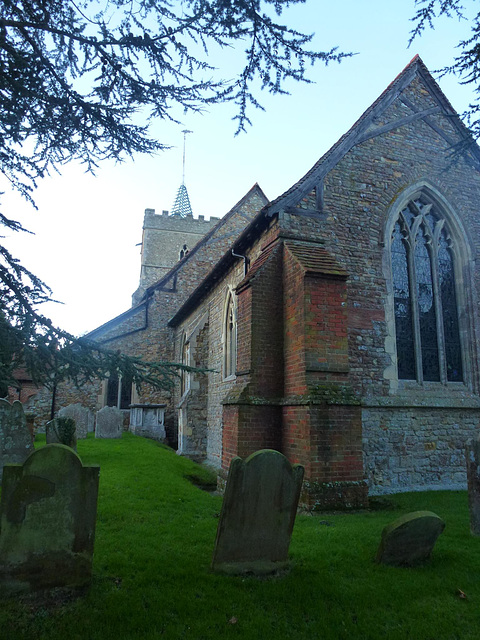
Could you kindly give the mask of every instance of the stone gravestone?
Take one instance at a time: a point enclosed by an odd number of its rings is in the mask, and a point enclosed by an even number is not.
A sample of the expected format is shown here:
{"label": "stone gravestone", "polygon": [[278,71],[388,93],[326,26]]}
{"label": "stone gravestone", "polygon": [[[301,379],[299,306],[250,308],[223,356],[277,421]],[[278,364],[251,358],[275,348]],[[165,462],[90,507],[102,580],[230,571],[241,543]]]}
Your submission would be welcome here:
{"label": "stone gravestone", "polygon": [[404,515],[385,527],[382,532],[382,536],[376,559],[380,563],[396,566],[413,566],[421,563],[429,558],[439,535],[443,532],[445,525],[444,521],[431,511],[418,511]]}
{"label": "stone gravestone", "polygon": [[74,421],[72,418],[58,417],[46,423],[46,440],[47,444],[59,443],[70,447],[75,450],[77,445],[76,430],[76,426]]}
{"label": "stone gravestone", "polygon": [[303,480],[304,468],[297,464],[292,466],[285,456],[275,450],[259,450],[244,461],[240,458],[234,458],[230,466],[214,550],[212,565],[213,570],[231,574],[251,572],[258,575],[270,573],[288,567],[288,550]]}
{"label": "stone gravestone", "polygon": [[22,465],[5,465],[0,510],[0,597],[8,597],[19,592],[40,590],[55,587],[84,587],[90,582],[94,543],[99,475],[99,466],[84,466],[76,453],[70,448],[60,444],[49,444],[33,452]]}
{"label": "stone gravestone", "polygon": [[96,423],[95,438],[121,438],[123,431],[123,412],[115,407],[110,407],[106,406],[96,413]]}
{"label": "stone gravestone", "polygon": [[473,535],[480,536],[480,439],[478,438],[468,444],[466,450],[467,474],[470,521],[470,530]]}
{"label": "stone gravestone", "polygon": [[27,426],[27,423],[22,404],[18,401],[14,401],[12,405],[6,400],[0,398],[0,484],[1,486],[3,469],[4,465],[8,463],[23,463],[34,448],[33,443],[32,436]]}
{"label": "stone gravestone", "polygon": [[74,419],[76,426],[76,433],[77,439],[84,439],[87,437],[89,420],[89,410],[79,403],[71,404],[66,407],[61,408],[58,412],[58,417],[68,417]]}

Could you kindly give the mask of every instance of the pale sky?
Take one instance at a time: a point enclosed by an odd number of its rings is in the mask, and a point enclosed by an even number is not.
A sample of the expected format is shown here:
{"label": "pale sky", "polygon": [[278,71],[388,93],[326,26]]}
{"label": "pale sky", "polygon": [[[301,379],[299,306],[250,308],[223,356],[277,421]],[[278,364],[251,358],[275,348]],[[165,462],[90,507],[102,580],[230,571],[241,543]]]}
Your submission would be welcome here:
{"label": "pale sky", "polygon": [[[306,4],[285,12],[284,19],[297,29],[316,33],[313,47],[326,51],[334,46],[359,54],[338,64],[308,68],[308,75],[316,84],[302,85],[292,82],[286,87],[292,94],[288,96],[258,95],[266,111],[250,111],[253,126],[235,138],[234,105],[213,106],[208,114],[185,117],[180,127],[159,120],[152,132],[172,149],[153,157],[136,157],[121,164],[103,163],[94,178],[72,163],[61,168],[61,174],[44,179],[34,195],[39,209],[34,210],[16,194],[6,193],[2,211],[9,217],[19,220],[36,235],[9,234],[4,242],[14,255],[53,289],[53,296],[65,304],[45,304],[40,310],[59,326],[77,335],[93,329],[128,309],[140,276],[140,247],[144,209],[153,208],[159,213],[172,207],[182,176],[182,129],[188,128],[185,180],[194,215],[222,217],[257,181],[269,199],[274,199],[299,180],[358,118],[412,59],[418,53],[431,72],[452,62],[459,39],[468,36],[468,24],[446,19],[437,22],[435,31],[428,31],[407,48],[412,16],[415,11],[413,0],[340,0],[334,3],[321,0],[307,0]],[[462,112],[473,99],[472,87],[462,86],[454,76],[437,79],[440,86],[456,110]],[[472,12],[479,4],[473,0],[466,0],[463,5]]]}

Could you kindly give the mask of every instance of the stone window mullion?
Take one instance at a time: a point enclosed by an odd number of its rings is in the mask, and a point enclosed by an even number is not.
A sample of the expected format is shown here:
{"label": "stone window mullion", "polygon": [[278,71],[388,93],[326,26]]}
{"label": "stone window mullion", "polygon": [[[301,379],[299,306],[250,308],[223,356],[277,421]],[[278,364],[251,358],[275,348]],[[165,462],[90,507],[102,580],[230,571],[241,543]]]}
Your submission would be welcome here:
{"label": "stone window mullion", "polygon": [[410,285],[413,332],[416,375],[417,382],[423,383],[423,370],[420,326],[419,311],[417,291],[417,284],[415,262],[415,252],[416,240],[411,235],[407,244],[407,261]]}
{"label": "stone window mullion", "polygon": [[429,250],[431,258],[432,279],[434,296],[435,312],[437,328],[437,336],[439,363],[440,380],[444,385],[447,381],[447,372],[445,348],[445,339],[443,317],[443,312],[441,296],[439,284],[438,265],[438,243],[437,239],[438,233],[438,225]]}

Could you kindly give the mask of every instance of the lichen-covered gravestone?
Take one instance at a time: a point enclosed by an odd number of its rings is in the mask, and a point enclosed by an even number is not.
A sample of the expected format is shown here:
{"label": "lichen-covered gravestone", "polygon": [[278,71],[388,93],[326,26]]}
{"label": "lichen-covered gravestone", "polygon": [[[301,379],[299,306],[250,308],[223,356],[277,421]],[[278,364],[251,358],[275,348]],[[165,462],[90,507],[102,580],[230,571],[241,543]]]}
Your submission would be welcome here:
{"label": "lichen-covered gravestone", "polygon": [[388,525],[383,529],[381,541],[377,554],[377,562],[384,564],[396,566],[412,566],[422,563],[430,557],[437,539],[445,527],[444,521],[434,513],[429,511],[418,511],[404,515]]}
{"label": "lichen-covered gravestone", "polygon": [[470,520],[470,529],[472,534],[476,536],[480,536],[480,440],[477,438],[468,444],[466,450],[467,472],[468,491]]}
{"label": "lichen-covered gravestone", "polygon": [[0,486],[2,483],[3,466],[8,463],[23,463],[34,448],[31,434],[28,428],[27,423],[22,404],[18,401],[14,401],[12,405],[6,400],[0,398]]}
{"label": "lichen-covered gravestone", "polygon": [[234,574],[250,572],[259,575],[275,572],[288,566],[288,550],[303,479],[304,469],[301,465],[291,465],[285,456],[274,450],[262,450],[253,454],[244,461],[240,458],[234,458],[230,466],[213,555],[212,570]]}
{"label": "lichen-covered gravestone", "polygon": [[99,475],[99,466],[83,466],[79,457],[71,448],[60,444],[49,444],[33,452],[22,465],[5,465],[0,510],[0,597],[8,597],[19,592],[40,590],[55,587],[84,587],[90,582],[94,543]]}
{"label": "lichen-covered gravestone", "polygon": [[89,421],[89,410],[79,403],[71,404],[58,410],[58,417],[68,417],[74,419],[76,426],[76,435],[77,439],[84,439],[87,437]]}
{"label": "lichen-covered gravestone", "polygon": [[115,407],[110,407],[106,406],[96,413],[96,423],[95,438],[121,438],[123,430],[123,412]]}
{"label": "lichen-covered gravestone", "polygon": [[70,447],[75,450],[77,445],[76,430],[76,426],[74,421],[72,418],[58,417],[46,423],[46,440],[47,444],[59,443]]}

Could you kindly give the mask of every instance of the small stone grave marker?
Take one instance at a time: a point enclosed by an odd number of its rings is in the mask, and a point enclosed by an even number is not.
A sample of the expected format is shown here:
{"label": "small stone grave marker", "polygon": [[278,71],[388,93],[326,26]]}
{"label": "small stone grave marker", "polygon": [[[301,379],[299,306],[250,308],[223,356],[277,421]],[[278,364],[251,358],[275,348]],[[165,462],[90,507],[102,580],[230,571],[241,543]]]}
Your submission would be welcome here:
{"label": "small stone grave marker", "polygon": [[230,466],[213,555],[212,570],[234,574],[251,572],[258,575],[270,573],[286,568],[288,564],[288,550],[302,484],[304,469],[301,465],[296,464],[292,466],[285,456],[275,450],[259,450],[244,461],[240,458],[234,458]]}
{"label": "small stone grave marker", "polygon": [[46,423],[46,440],[47,444],[59,443],[70,447],[75,450],[77,445],[76,430],[76,426],[74,421],[72,418],[58,417]]}
{"label": "small stone grave marker", "polygon": [[96,417],[96,423],[95,438],[121,438],[123,430],[123,412],[115,407],[110,407],[106,406],[97,412]]}
{"label": "small stone grave marker", "polygon": [[480,439],[478,438],[468,444],[466,450],[467,472],[468,494],[470,518],[470,529],[472,534],[476,536],[480,536]]}
{"label": "small stone grave marker", "polygon": [[32,436],[28,428],[26,418],[22,404],[17,400],[10,404],[6,399],[0,399],[0,486],[2,483],[3,466],[8,463],[23,463],[34,449],[33,444]]}
{"label": "small stone grave marker", "polygon": [[404,515],[388,525],[383,529],[381,541],[377,554],[377,562],[384,564],[396,566],[413,566],[421,563],[429,558],[439,535],[443,532],[445,525],[444,521],[434,513],[429,511],[418,511]]}
{"label": "small stone grave marker", "polygon": [[0,597],[9,597],[19,592],[34,591],[55,587],[84,587],[90,582],[94,543],[99,476],[99,466],[84,466],[76,453],[70,448],[60,444],[49,444],[33,452],[22,465],[5,465],[0,507]]}
{"label": "small stone grave marker", "polygon": [[89,421],[89,410],[78,402],[61,408],[58,412],[58,417],[68,417],[74,419],[76,426],[76,435],[77,439],[84,439],[87,437]]}

